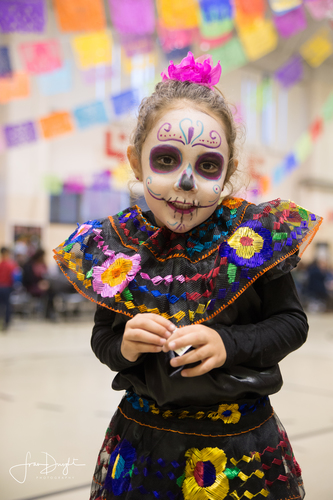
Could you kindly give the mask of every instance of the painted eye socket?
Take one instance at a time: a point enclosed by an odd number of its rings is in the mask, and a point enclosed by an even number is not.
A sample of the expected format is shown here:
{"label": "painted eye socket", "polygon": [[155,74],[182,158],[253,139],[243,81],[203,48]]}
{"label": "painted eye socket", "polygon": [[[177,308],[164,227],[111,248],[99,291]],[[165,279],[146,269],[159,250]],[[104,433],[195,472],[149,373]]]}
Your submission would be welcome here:
{"label": "painted eye socket", "polygon": [[171,172],[177,169],[181,165],[182,161],[182,156],[180,152],[176,147],[167,145],[153,147],[150,153],[150,158],[149,158],[151,170],[158,173],[166,173]]}
{"label": "painted eye socket", "polygon": [[224,160],[222,155],[214,153],[206,153],[198,158],[195,164],[195,170],[197,173],[205,178],[213,180],[217,180],[221,177],[223,168]]}

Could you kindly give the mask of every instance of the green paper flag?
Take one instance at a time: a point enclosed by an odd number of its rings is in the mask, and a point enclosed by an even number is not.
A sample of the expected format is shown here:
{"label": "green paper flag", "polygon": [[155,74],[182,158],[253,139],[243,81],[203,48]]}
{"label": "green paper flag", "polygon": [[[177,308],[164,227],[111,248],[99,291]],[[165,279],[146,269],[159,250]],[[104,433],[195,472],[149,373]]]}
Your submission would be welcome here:
{"label": "green paper flag", "polygon": [[333,117],[333,92],[332,92],[324,104],[322,108],[322,115],[324,120],[327,121],[331,120]]}
{"label": "green paper flag", "polygon": [[222,46],[216,48],[210,51],[215,65],[220,60],[222,68],[222,74],[225,74],[242,66],[247,63],[247,59],[242,46],[238,38],[234,37],[228,42]]}
{"label": "green paper flag", "polygon": [[204,22],[204,20],[201,21],[200,26],[200,34],[205,38],[210,39],[219,38],[225,35],[233,30],[233,19],[225,19],[221,21]]}
{"label": "green paper flag", "polygon": [[62,193],[63,187],[63,183],[57,176],[53,175],[46,175],[44,178],[44,186],[48,193],[52,195],[58,195]]}
{"label": "green paper flag", "polygon": [[294,155],[298,161],[300,163],[304,162],[309,156],[311,152],[312,148],[312,143],[310,135],[308,131],[304,132],[298,140],[295,145],[294,151]]}

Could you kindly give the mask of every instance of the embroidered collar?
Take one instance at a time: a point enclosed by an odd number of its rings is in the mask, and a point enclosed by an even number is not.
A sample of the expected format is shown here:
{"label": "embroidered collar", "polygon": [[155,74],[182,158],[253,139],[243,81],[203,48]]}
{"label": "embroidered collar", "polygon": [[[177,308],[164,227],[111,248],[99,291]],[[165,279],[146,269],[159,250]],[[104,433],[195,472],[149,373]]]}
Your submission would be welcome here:
{"label": "embroidered collar", "polygon": [[297,265],[299,259],[297,255],[301,245],[310,242],[321,222],[321,218],[290,201],[274,200],[257,206],[241,199],[234,198],[224,201],[207,221],[187,233],[173,233],[167,229],[154,226],[149,219],[149,213],[143,213],[136,205],[112,217],[99,221],[89,221],[83,224],[61,245],[55,251],[55,257],[62,270],[80,293],[94,302],[130,317],[139,312],[153,312],[164,316],[180,326],[207,321],[229,305],[261,275],[284,262],[283,272],[287,272]]}

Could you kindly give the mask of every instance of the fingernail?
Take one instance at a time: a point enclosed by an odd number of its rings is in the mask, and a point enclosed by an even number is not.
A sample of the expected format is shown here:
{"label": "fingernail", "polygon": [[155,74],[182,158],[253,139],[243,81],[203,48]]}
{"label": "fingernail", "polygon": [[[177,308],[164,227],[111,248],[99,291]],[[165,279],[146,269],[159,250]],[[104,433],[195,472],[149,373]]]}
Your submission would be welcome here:
{"label": "fingernail", "polygon": [[166,342],[166,339],[161,338],[160,341],[160,342],[163,346]]}
{"label": "fingernail", "polygon": [[171,333],[169,331],[166,331],[165,333],[168,339],[171,335]]}
{"label": "fingernail", "polygon": [[173,349],[176,347],[176,344],[173,340],[172,342],[170,342],[169,346],[172,350]]}
{"label": "fingernail", "polygon": [[187,377],[187,373],[183,371],[182,370],[181,374],[183,377]]}

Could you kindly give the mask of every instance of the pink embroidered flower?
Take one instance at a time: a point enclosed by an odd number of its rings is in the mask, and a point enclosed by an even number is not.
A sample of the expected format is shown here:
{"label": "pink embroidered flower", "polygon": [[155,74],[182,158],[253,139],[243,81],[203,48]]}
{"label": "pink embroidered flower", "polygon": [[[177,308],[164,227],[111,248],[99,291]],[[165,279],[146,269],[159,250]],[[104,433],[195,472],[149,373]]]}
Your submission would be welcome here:
{"label": "pink embroidered flower", "polygon": [[100,266],[95,266],[93,269],[93,290],[103,297],[113,297],[118,293],[120,293],[127,287],[128,283],[134,279],[137,273],[141,268],[140,264],[141,260],[141,256],[137,254],[131,257],[123,254],[123,253],[114,254],[109,258]]}
{"label": "pink embroidered flower", "polygon": [[77,229],[77,230],[74,236],[74,238],[76,238],[83,235],[83,234],[87,233],[92,226],[89,224],[85,224],[87,223],[83,224]]}
{"label": "pink embroidered flower", "polygon": [[188,55],[182,60],[180,64],[176,65],[171,60],[167,69],[161,73],[162,81],[165,81],[169,79],[183,81],[188,81],[206,86],[211,88],[218,83],[221,75],[221,68],[220,61],[214,68],[212,58],[210,55],[203,55],[196,59],[190,51]]}

